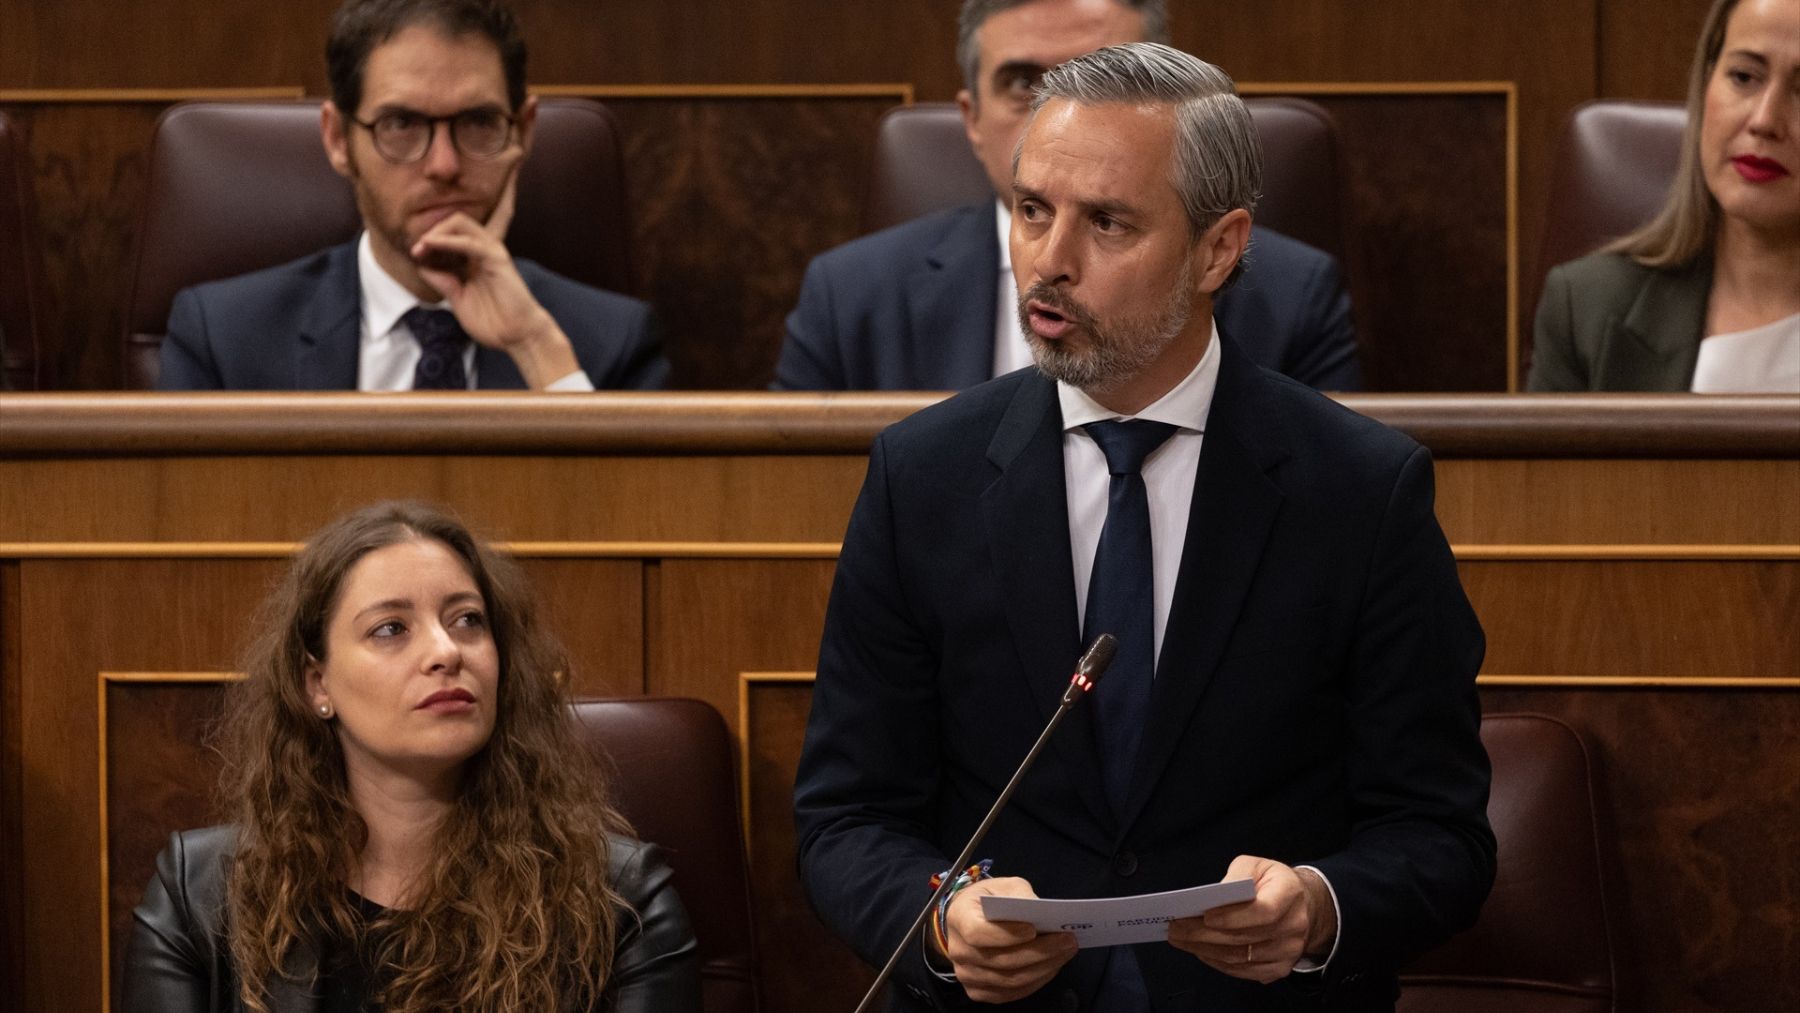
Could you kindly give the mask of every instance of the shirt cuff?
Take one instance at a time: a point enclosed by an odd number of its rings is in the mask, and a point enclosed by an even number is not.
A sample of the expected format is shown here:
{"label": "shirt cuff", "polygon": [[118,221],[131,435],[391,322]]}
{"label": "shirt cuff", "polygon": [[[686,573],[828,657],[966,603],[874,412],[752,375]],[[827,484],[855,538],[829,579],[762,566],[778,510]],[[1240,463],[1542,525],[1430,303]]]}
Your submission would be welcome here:
{"label": "shirt cuff", "polygon": [[585,371],[579,369],[553,382],[543,389],[548,392],[591,392],[596,389]]}
{"label": "shirt cuff", "polygon": [[1324,971],[1334,957],[1343,933],[1343,921],[1341,909],[1335,891],[1328,878],[1318,868],[1308,865],[1302,865],[1295,868],[1308,870],[1317,875],[1325,885],[1330,896],[1334,912],[1334,918],[1338,930],[1334,936],[1331,949],[1322,963],[1303,956],[1292,967],[1295,973],[1318,973]]}

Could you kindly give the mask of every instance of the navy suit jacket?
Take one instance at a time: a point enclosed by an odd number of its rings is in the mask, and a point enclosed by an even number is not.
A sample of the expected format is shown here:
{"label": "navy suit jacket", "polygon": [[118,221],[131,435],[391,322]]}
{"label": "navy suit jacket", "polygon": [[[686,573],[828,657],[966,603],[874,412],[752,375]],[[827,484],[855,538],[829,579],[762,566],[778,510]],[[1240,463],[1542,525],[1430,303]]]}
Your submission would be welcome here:
{"label": "navy suit jacket", "polygon": [[[797,307],[790,315],[773,385],[778,390],[962,390],[993,378],[999,252],[992,201],[925,216],[847,243],[815,258],[806,271]],[[1215,303],[1215,318],[1220,332],[1256,362],[1321,390],[1359,390],[1361,378],[1349,301],[1336,263],[1329,255],[1271,230],[1256,228],[1242,277]]]}
{"label": "navy suit jacket", "polygon": [[[361,323],[357,245],[352,241],[273,268],[185,289],[175,296],[161,353],[157,387],[164,390],[357,390]],[[584,286],[524,259],[515,262],[528,289],[564,330],[582,367],[597,389],[659,389],[668,372],[651,307],[637,300]],[[475,357],[478,386],[483,389],[524,389],[525,383],[510,355],[478,344]]]}
{"label": "navy suit jacket", "polygon": [[[1117,817],[1104,791],[1088,704],[1075,707],[979,850],[999,875],[1025,876],[1043,897],[1117,896],[1216,882],[1239,853],[1318,867],[1330,881],[1343,912],[1339,946],[1326,971],[1264,986],[1225,977],[1165,943],[1139,945],[1137,956],[1158,1011],[1391,1010],[1402,963],[1472,922],[1493,880],[1494,842],[1485,814],[1489,780],[1474,683],[1485,643],[1434,513],[1431,458],[1416,442],[1250,362],[1227,342],[1201,454],[1186,538],[1129,803]],[[877,438],[836,570],[795,792],[799,869],[815,910],[866,960],[879,965],[929,895],[928,879],[957,854],[1055,709],[1080,648],[1064,485],[1061,414],[1054,385],[1028,368],[984,384],[900,422]],[[1089,949],[1016,1010],[1067,1010],[1091,996],[1105,957]],[[903,960],[891,1009],[983,1009],[932,977],[916,953]]]}

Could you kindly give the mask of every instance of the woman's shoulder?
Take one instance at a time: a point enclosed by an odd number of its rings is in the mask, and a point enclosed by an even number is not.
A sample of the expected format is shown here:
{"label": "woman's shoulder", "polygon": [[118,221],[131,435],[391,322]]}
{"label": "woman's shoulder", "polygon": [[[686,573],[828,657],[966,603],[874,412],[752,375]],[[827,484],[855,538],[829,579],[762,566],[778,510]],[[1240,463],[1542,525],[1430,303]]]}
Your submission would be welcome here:
{"label": "woman's shoulder", "polygon": [[1624,253],[1600,251],[1561,264],[1551,270],[1552,278],[1560,278],[1585,291],[1616,288],[1630,290],[1658,273],[1657,269],[1646,267]]}

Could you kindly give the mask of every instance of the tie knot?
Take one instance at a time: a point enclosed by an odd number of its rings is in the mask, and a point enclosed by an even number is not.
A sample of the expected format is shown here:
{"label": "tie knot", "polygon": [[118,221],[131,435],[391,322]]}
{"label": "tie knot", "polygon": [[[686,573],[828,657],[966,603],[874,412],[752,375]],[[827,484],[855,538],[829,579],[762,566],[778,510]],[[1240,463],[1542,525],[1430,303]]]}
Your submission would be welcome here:
{"label": "tie knot", "polygon": [[1089,423],[1084,428],[1105,455],[1110,473],[1114,475],[1138,474],[1147,457],[1173,434],[1177,427],[1171,424],[1149,420],[1136,419],[1132,420],[1115,420]]}
{"label": "tie knot", "polygon": [[460,352],[467,338],[453,312],[445,309],[416,306],[404,314],[402,319],[421,346],[429,351],[451,351]]}

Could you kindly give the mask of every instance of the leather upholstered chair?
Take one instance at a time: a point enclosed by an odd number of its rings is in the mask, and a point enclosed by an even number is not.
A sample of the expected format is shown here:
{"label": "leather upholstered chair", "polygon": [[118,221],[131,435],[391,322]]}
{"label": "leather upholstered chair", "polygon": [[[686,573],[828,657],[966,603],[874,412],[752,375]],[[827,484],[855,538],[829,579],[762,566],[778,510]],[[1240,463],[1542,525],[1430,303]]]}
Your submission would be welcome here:
{"label": "leather upholstered chair", "polygon": [[1682,103],[1602,100],[1585,103],[1570,116],[1552,177],[1541,259],[1541,272],[1584,255],[1648,222],[1661,209],[1677,171],[1686,116]]}
{"label": "leather upholstered chair", "polygon": [[[864,207],[863,228],[867,233],[936,211],[992,199],[992,187],[967,141],[959,109],[952,103],[924,103],[890,109],[878,124],[873,168]],[[1246,99],[1264,151],[1265,190],[1256,221],[1343,259],[1344,241],[1341,222],[1342,191],[1336,127],[1328,112],[1315,103],[1298,98],[1276,97]]]}
{"label": "leather upholstered chair", "polygon": [[1397,1013],[1608,1013],[1621,1008],[1606,892],[1614,849],[1597,795],[1596,770],[1579,733],[1562,721],[1541,714],[1487,714],[1480,733],[1494,766],[1489,815],[1498,843],[1498,868],[1494,888],[1474,926],[1405,970]]}
{"label": "leather upholstered chair", "polygon": [[661,845],[674,872],[674,882],[693,923],[701,954],[705,1013],[753,1013],[758,1007],[748,873],[729,735],[720,715],[706,703],[691,699],[638,697],[579,701],[574,711],[589,741],[611,768],[615,806],[631,821],[638,837]]}
{"label": "leather upholstered chair", "polygon": [[43,267],[36,226],[30,166],[18,126],[0,112],[0,389],[30,390],[50,387],[51,366],[40,321],[46,309]]}
{"label": "leather upholstered chair", "polygon": [[[350,185],[333,171],[321,146],[318,101],[287,102],[192,103],[173,106],[159,119],[152,145],[149,182],[127,308],[125,334],[126,386],[152,387],[173,295],[187,286],[275,266],[355,237],[361,226]],[[625,292],[631,288],[621,149],[614,117],[602,106],[584,99],[542,98],[532,152],[521,171],[516,212],[507,245],[517,255],[593,287]]]}

